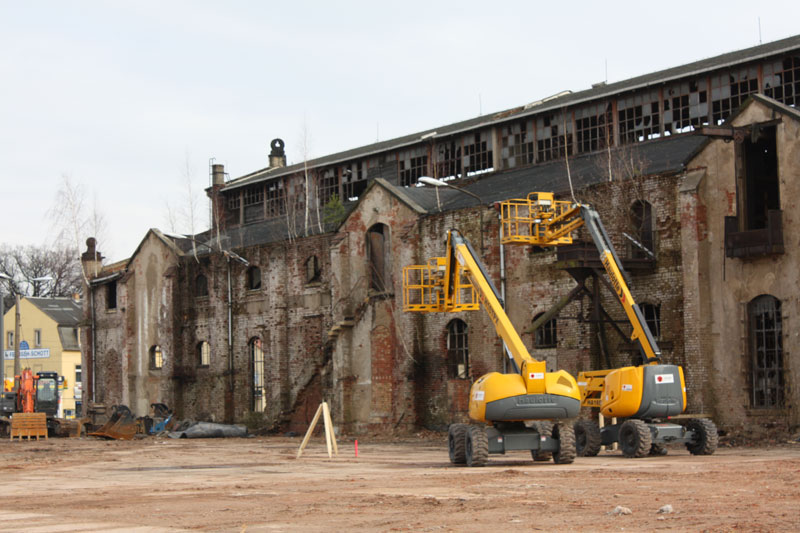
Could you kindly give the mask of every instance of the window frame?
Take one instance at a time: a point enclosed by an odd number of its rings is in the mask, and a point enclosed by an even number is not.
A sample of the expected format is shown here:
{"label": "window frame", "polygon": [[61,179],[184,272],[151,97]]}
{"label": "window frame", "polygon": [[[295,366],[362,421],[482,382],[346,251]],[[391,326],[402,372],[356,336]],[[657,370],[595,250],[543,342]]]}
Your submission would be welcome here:
{"label": "window frame", "polygon": [[446,325],[445,331],[446,335],[445,342],[447,375],[448,379],[459,379],[464,380],[469,379],[470,374],[469,355],[469,327],[467,323],[461,319],[455,318]]}

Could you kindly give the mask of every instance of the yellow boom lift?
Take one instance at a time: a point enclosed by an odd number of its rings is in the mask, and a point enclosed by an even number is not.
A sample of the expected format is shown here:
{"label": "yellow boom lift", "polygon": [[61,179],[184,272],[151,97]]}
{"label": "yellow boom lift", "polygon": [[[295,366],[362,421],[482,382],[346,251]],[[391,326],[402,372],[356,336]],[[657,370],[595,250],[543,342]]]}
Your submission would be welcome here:
{"label": "yellow boom lift", "polygon": [[407,266],[403,272],[403,298],[404,312],[462,312],[484,308],[503,341],[515,372],[508,374],[492,372],[477,379],[470,389],[469,414],[472,424],[457,423],[450,426],[448,437],[450,462],[482,467],[487,461],[490,453],[504,453],[511,450],[530,450],[534,460],[546,460],[551,454],[555,463],[572,463],[576,455],[574,429],[571,422],[559,422],[554,424],[530,423],[537,420],[557,420],[576,417],[580,408],[580,392],[574,377],[563,371],[547,372],[545,362],[532,359],[504,310],[500,296],[468,241],[456,230],[449,230],[447,237],[447,256],[431,258],[427,264]]}
{"label": "yellow boom lift", "polygon": [[633,329],[631,338],[639,348],[644,364],[604,370],[581,372],[578,377],[582,405],[598,409],[603,416],[622,420],[601,429],[593,421],[581,420],[575,423],[578,455],[589,456],[598,454],[601,446],[618,442],[625,456],[632,457],[666,453],[665,443],[684,443],[692,454],[705,455],[714,453],[718,440],[717,429],[711,420],[703,418],[690,419],[685,426],[661,421],[682,413],[686,406],[686,392],[683,370],[680,366],[661,363],[661,353],[639,307],[631,295],[622,265],[596,211],[586,204],[555,200],[553,193],[533,192],[525,199],[514,199],[501,203],[501,219],[504,244],[527,244],[545,247],[572,244],[572,232],[584,225],[599,252],[600,260]]}

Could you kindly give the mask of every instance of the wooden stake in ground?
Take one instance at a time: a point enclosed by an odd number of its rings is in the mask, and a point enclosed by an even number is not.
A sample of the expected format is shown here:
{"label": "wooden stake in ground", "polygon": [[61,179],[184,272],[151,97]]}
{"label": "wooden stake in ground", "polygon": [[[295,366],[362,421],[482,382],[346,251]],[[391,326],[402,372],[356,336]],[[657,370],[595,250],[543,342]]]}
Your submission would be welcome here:
{"label": "wooden stake in ground", "polygon": [[300,458],[310,438],[321,415],[323,416],[324,430],[326,441],[326,445],[329,458],[332,458],[332,451],[338,456],[338,447],[333,430],[333,426],[329,408],[327,402],[322,402],[318,408],[307,431],[301,444],[296,459]]}

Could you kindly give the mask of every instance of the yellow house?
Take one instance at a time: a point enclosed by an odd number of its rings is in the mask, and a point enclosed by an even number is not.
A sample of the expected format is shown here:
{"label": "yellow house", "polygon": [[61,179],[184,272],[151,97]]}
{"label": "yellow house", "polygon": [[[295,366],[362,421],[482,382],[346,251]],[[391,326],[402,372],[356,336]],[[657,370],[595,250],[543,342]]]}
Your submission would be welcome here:
{"label": "yellow house", "polygon": [[[78,330],[82,314],[81,303],[71,298],[26,298],[20,298],[20,369],[31,368],[34,374],[45,371],[55,372],[59,375],[60,403],[58,416],[72,419],[76,414],[76,401],[79,407],[81,399],[81,353]],[[4,373],[7,387],[9,379],[13,379],[14,372],[15,328],[15,308],[11,307],[4,316],[3,355]]]}

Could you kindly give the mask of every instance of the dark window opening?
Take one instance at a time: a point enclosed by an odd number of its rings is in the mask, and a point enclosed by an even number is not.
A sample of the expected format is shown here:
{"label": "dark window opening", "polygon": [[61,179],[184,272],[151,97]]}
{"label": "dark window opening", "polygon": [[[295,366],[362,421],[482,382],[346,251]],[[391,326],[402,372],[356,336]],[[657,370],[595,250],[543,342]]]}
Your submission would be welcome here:
{"label": "dark window opening", "polygon": [[350,164],[344,167],[342,173],[342,185],[344,197],[344,201],[356,201],[363,193],[366,189],[368,183],[367,179],[366,162],[364,161]]}
{"label": "dark window opening", "polygon": [[486,132],[479,132],[464,138],[463,156],[463,164],[464,172],[468,175],[488,171],[493,169],[493,150],[491,136]]}
{"label": "dark window opening", "polygon": [[268,183],[266,186],[266,214],[267,218],[273,218],[285,215],[286,213],[286,196],[285,183],[283,179],[278,179]]}
{"label": "dark window opening", "polygon": [[767,227],[768,215],[769,210],[780,210],[780,204],[777,155],[776,134],[776,126],[771,126],[757,130],[757,139],[753,142],[752,135],[745,138],[742,148],[744,175],[739,190],[744,194],[739,203],[744,215],[744,220],[740,222],[743,230],[763,229]]}
{"label": "dark window opening", "polygon": [[712,119],[714,124],[722,124],[747,98],[751,94],[758,92],[757,66],[751,66],[736,70],[731,70],[711,78]]}
{"label": "dark window opening", "polygon": [[250,266],[247,271],[246,276],[247,290],[256,290],[260,289],[262,284],[261,279],[261,271],[259,267],[254,266]]}
{"label": "dark window opening", "polygon": [[788,56],[781,60],[774,61],[763,66],[763,76],[764,94],[787,105],[796,106],[800,103],[800,56]]}
{"label": "dark window opening", "polygon": [[207,277],[203,274],[199,274],[195,281],[196,297],[207,297],[209,294]]}
{"label": "dark window opening", "polygon": [[596,151],[614,145],[613,122],[611,108],[611,103],[603,104],[592,105],[579,109],[575,113],[575,120],[578,151],[584,153]]}
{"label": "dark window opening", "polygon": [[401,152],[398,157],[398,163],[399,181],[400,185],[406,187],[416,185],[418,178],[424,176],[429,175],[428,170],[428,161],[427,148],[423,147]]}
{"label": "dark window opening", "polygon": [[252,410],[255,412],[264,412],[266,407],[265,384],[265,359],[261,339],[257,337],[252,339],[248,343],[248,349],[252,366]]}
{"label": "dark window opening", "polygon": [[370,289],[380,292],[386,292],[391,283],[388,277],[388,266],[392,263],[389,259],[388,227],[382,224],[376,224],[367,231],[368,267],[370,279]]}
{"label": "dark window opening", "polygon": [[241,199],[239,190],[234,190],[227,198],[227,209],[226,218],[228,223],[235,224],[239,223],[240,215]]}
{"label": "dark window opening", "polygon": [[654,339],[658,340],[661,336],[660,309],[660,306],[648,303],[641,303],[639,306],[648,327]]}
{"label": "dark window opening", "polygon": [[453,379],[467,379],[469,375],[468,331],[468,327],[466,323],[458,318],[450,322],[447,326],[447,370],[448,378]]}
{"label": "dark window opening", "polygon": [[782,328],[781,301],[771,295],[762,295],[751,301],[748,306],[750,347],[750,358],[749,371],[751,394],[751,406],[755,408],[784,408],[784,397],[785,391],[782,344]]}
{"label": "dark window opening", "polygon": [[501,132],[501,139],[502,145],[501,150],[502,168],[511,168],[534,164],[534,156],[533,129],[529,121],[524,121],[503,126]]}
{"label": "dark window opening", "polygon": [[462,173],[461,146],[452,140],[451,142],[442,142],[436,146],[437,153],[436,168],[437,173],[435,177],[444,180],[460,178]]}
{"label": "dark window opening", "polygon": [[659,137],[660,133],[659,95],[657,91],[649,91],[623,98],[619,98],[617,102],[618,108],[618,117],[619,139],[620,144],[639,142]]}
{"label": "dark window opening", "polygon": [[106,297],[107,309],[117,309],[117,281],[112,281],[106,285]]}
{"label": "dark window opening", "polygon": [[210,344],[206,341],[201,341],[197,346],[197,366],[202,367],[208,367],[210,364]]}
{"label": "dark window opening", "polygon": [[320,207],[324,207],[331,200],[334,195],[341,197],[339,189],[339,177],[337,169],[333,168],[324,171],[320,177],[318,183],[318,199]]}
{"label": "dark window opening", "polygon": [[536,124],[537,154],[536,156],[537,162],[542,162],[552,160],[564,159],[566,151],[569,156],[573,155],[573,131],[571,119],[561,112],[555,114],[536,118]]}
{"label": "dark window opening", "polygon": [[316,282],[320,281],[321,275],[321,270],[319,262],[317,256],[310,256],[306,261],[305,265],[306,283]]}
{"label": "dark window opening", "polygon": [[248,223],[264,219],[264,188],[262,184],[244,189],[244,222]]}
{"label": "dark window opening", "polygon": [[149,353],[149,368],[152,370],[157,370],[163,368],[164,359],[162,351],[159,345],[155,345],[150,348]]}
{"label": "dark window opening", "polygon": [[[655,236],[651,204],[643,200],[638,200],[632,203],[630,221],[632,228],[632,236],[642,247],[654,254]],[[637,259],[649,259],[652,257],[644,250],[635,244],[631,243],[631,251],[629,257]]]}
{"label": "dark window opening", "polygon": [[[536,348],[552,348],[557,347],[558,340],[557,331],[557,318],[552,318],[536,330],[534,342]],[[534,322],[544,314],[545,313],[540,313],[534,317]]]}

